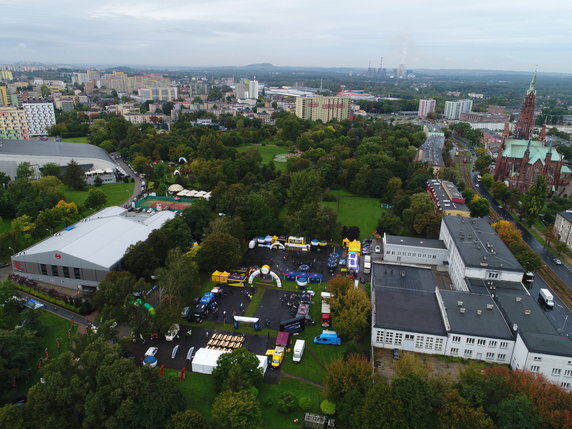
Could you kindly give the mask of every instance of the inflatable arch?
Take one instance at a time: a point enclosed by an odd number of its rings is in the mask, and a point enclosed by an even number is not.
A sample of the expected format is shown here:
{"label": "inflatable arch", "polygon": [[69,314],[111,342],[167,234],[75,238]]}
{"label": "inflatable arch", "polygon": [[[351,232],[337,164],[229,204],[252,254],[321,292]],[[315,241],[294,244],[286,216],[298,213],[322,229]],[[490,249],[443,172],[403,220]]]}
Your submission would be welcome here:
{"label": "inflatable arch", "polygon": [[186,163],[188,162],[186,158],[184,157],[180,157],[178,160],[179,163],[181,163],[181,161],[185,161],[183,162]]}
{"label": "inflatable arch", "polygon": [[157,315],[156,314],[156,311],[151,304],[147,303],[140,299],[136,299],[133,303],[138,306],[142,306],[153,316]]}
{"label": "inflatable arch", "polygon": [[270,246],[271,249],[276,249],[285,250],[285,247],[281,242],[277,241],[273,243]]}
{"label": "inflatable arch", "polygon": [[270,270],[270,267],[267,265],[263,265],[262,268],[255,271],[251,274],[248,280],[248,284],[252,284],[255,278],[261,274],[270,274],[271,277],[276,281],[277,287],[281,287],[281,281],[277,274]]}

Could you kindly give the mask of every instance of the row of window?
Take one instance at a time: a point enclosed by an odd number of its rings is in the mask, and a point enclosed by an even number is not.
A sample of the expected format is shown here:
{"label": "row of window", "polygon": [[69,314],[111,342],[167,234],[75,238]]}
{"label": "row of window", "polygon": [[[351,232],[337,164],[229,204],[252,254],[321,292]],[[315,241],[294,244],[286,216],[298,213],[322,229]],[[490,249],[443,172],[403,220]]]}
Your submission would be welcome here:
{"label": "row of window", "polygon": [[[403,256],[416,257],[432,259],[436,259],[436,255],[426,254],[417,253],[405,252],[397,251],[397,256]],[[388,255],[395,255],[396,251],[391,251],[387,250],[386,253]]]}
{"label": "row of window", "polygon": [[[465,343],[469,345],[474,345],[476,341],[477,346],[482,346],[483,348],[486,344],[487,340],[483,339],[477,339],[475,342],[475,338],[470,338],[466,338]],[[499,341],[493,340],[488,340],[488,348],[496,348]],[[457,344],[461,344],[461,336],[452,336],[452,342]],[[500,349],[507,349],[509,343],[504,341],[500,341]]]}
{"label": "row of window", "polygon": [[[473,354],[473,350],[471,349],[465,349],[464,352],[463,356],[466,358],[472,358]],[[485,356],[486,360],[495,360],[495,353],[489,352],[487,352]],[[505,361],[506,359],[506,354],[498,354],[497,356],[497,360],[501,362]],[[459,354],[459,349],[457,348],[451,348],[451,355],[456,356],[460,355]]]}
{"label": "row of window", "polygon": [[[553,368],[551,374],[553,376],[559,376],[562,374],[562,370],[559,368]],[[531,373],[532,372],[539,372],[540,370],[540,366],[534,365],[533,364],[530,368]],[[564,377],[572,377],[572,370],[564,370],[564,374],[563,372]]]}
{"label": "row of window", "polygon": [[[59,271],[57,265],[50,265],[51,276],[59,277]],[[72,267],[73,271],[73,279],[81,279],[81,275],[80,268]],[[70,278],[70,267],[62,266],[63,277]],[[46,264],[41,264],[40,266],[42,275],[48,275],[48,270]]]}
{"label": "row of window", "polygon": [[385,339],[385,344],[400,346],[403,344],[403,340],[415,341],[415,347],[419,349],[433,350],[438,351],[443,351],[444,339],[418,335],[416,337],[412,334],[404,334],[400,333],[386,332],[384,337],[384,331],[378,330],[376,334],[376,341],[379,343],[383,343]]}

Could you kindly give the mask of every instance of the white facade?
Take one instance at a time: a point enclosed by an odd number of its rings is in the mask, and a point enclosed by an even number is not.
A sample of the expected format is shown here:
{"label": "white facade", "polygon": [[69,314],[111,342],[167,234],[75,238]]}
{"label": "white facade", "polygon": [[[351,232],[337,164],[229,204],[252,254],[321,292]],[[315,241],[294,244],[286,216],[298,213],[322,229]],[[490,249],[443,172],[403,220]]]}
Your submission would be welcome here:
{"label": "white facade", "polygon": [[418,116],[422,118],[426,118],[429,113],[434,112],[435,112],[436,101],[433,99],[420,99],[419,102]]}
{"label": "white facade", "polygon": [[561,356],[536,353],[531,353],[528,349],[521,336],[518,334],[512,357],[510,364],[513,369],[522,369],[537,373],[540,373],[553,383],[558,385],[568,391],[572,391],[572,356]]}
{"label": "white facade", "polygon": [[495,362],[501,364],[509,364],[516,343],[512,340],[491,338],[465,335],[449,332],[448,337],[446,350],[444,354],[450,356],[480,360],[488,362]]}
{"label": "white facade", "polygon": [[558,213],[556,216],[554,224],[554,229],[557,235],[559,241],[564,242],[571,251],[572,249],[572,222],[568,219],[572,218],[572,210],[567,210],[566,212]]}
{"label": "white facade", "polygon": [[472,108],[473,101],[469,99],[470,100],[450,101],[446,101],[445,104],[444,116],[448,119],[455,120],[459,120],[461,113],[467,113],[471,112]]}
{"label": "white facade", "polygon": [[423,247],[424,240],[420,239],[417,244],[410,243],[411,237],[404,237],[401,239],[402,243],[387,242],[395,240],[388,240],[387,235],[384,233],[383,242],[383,259],[388,262],[392,262],[413,264],[436,265],[442,265],[446,263],[448,259],[448,251],[446,248],[429,247]]}
{"label": "white facade", "polygon": [[409,332],[401,330],[388,329],[373,327],[371,342],[374,347],[391,349],[396,348],[403,350],[429,354],[446,354],[447,337],[438,335]]}
{"label": "white facade", "polygon": [[36,135],[47,135],[50,127],[56,124],[55,112],[53,103],[24,103],[22,107],[25,110],[29,128],[29,134],[33,136]]}
{"label": "white facade", "polygon": [[249,83],[248,98],[253,99],[257,99],[259,94],[259,88],[258,81],[252,79]]}

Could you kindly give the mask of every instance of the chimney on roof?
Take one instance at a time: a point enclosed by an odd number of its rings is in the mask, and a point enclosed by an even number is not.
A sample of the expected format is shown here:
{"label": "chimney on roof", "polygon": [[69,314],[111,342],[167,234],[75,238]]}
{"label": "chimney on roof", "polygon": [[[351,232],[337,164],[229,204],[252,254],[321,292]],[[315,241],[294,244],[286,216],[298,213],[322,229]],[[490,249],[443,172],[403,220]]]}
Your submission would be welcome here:
{"label": "chimney on roof", "polygon": [[482,313],[482,310],[478,309],[476,312],[479,317]]}
{"label": "chimney on roof", "polygon": [[457,304],[459,307],[462,307],[463,303],[463,301],[458,301]]}
{"label": "chimney on roof", "polygon": [[464,307],[462,307],[459,309],[461,314],[464,314],[466,310]]}
{"label": "chimney on roof", "polygon": [[493,310],[494,306],[491,304],[487,304],[487,310]]}
{"label": "chimney on roof", "polygon": [[516,298],[516,302],[521,302],[522,301],[522,297],[518,296]]}
{"label": "chimney on roof", "polygon": [[517,332],[518,328],[518,325],[515,323],[514,323],[512,328],[514,332]]}
{"label": "chimney on roof", "polygon": [[532,313],[531,310],[527,309],[528,310],[525,310],[524,314],[528,316]]}

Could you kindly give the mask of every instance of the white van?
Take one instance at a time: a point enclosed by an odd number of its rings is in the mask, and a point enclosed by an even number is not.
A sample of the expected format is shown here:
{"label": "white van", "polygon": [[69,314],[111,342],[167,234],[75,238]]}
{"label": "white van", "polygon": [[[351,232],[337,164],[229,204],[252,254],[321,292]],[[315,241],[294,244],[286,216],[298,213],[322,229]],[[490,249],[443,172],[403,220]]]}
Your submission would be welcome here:
{"label": "white van", "polygon": [[303,355],[305,345],[305,341],[303,340],[297,340],[294,347],[293,358],[293,362],[300,362]]}
{"label": "white van", "polygon": [[364,274],[370,274],[371,270],[371,256],[369,255],[365,255],[364,260]]}

